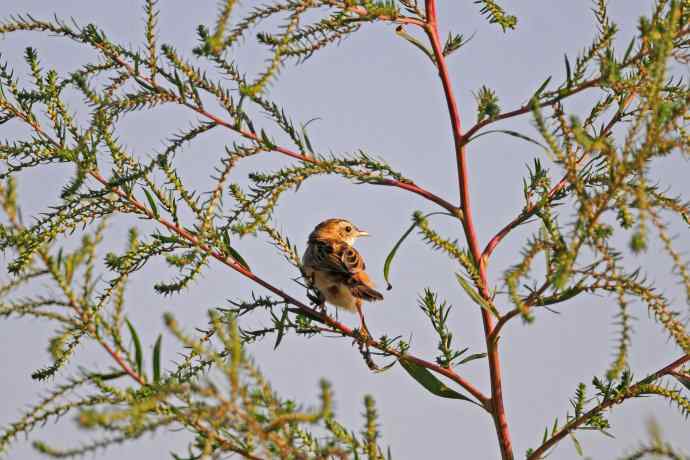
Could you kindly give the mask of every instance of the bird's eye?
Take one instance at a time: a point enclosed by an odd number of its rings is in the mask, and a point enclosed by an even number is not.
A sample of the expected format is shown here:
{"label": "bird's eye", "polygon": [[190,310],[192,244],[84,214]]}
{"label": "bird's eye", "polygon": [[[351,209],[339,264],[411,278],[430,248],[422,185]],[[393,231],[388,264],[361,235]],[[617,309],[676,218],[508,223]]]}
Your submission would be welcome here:
{"label": "bird's eye", "polygon": [[346,226],[345,229],[347,233],[348,231],[348,233],[352,231],[352,227],[350,226]]}

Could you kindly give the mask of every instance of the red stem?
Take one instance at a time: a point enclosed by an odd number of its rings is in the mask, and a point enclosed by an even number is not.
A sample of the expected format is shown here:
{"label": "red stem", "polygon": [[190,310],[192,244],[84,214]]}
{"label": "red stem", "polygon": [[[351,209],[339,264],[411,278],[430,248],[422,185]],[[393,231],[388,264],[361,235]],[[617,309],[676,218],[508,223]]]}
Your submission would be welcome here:
{"label": "red stem", "polygon": [[[512,111],[503,113],[491,118],[486,118],[478,122],[468,130],[463,139],[463,144],[468,143],[473,135],[479,130],[484,127],[495,122],[506,119],[525,114],[533,110],[533,106],[528,103]],[[602,78],[601,77],[586,81],[562,94],[557,95],[552,99],[539,103],[537,107],[541,108],[549,106],[567,97],[569,97],[582,91],[589,88],[595,87],[601,82]]]}
{"label": "red stem", "polygon": [[[215,250],[202,242],[191,232],[171,222],[156,215],[143,204],[117,187],[111,187],[107,179],[101,175],[98,170],[91,170],[89,175],[140,211],[149,218],[158,222],[176,234],[184,238],[216,259],[282,298],[297,307],[309,316],[313,317],[337,330],[341,334],[361,340],[361,336],[348,327],[325,314],[313,309],[262,279],[233,259]],[[369,346],[384,351],[400,359],[404,358],[446,377],[457,383],[477,399],[482,407],[487,411],[491,411],[491,400],[471,383],[459,375],[451,368],[445,368],[436,364],[384,346],[368,337],[364,342]],[[118,354],[103,342],[101,343],[111,355],[129,375],[140,383],[145,383],[142,378],[125,363]],[[20,116],[23,120],[33,128],[36,132],[54,145],[59,148],[60,144],[44,131],[40,125],[33,120]]]}
{"label": "red stem", "polygon": [[[440,197],[425,189],[411,182],[405,182],[392,179],[384,179],[373,184],[395,187],[410,191],[427,199],[437,204],[447,210],[454,215],[459,215],[459,208]],[[253,132],[241,129],[234,124],[228,122],[199,106],[194,105],[189,102],[179,102],[183,105],[191,109],[197,113],[212,121],[217,125],[227,128],[237,133],[243,137],[259,143],[261,142],[260,137]],[[119,56],[110,54],[107,50],[102,50],[106,56],[113,60],[121,66],[125,68],[130,75],[136,80],[141,80],[145,83],[139,83],[148,87],[161,88],[158,84],[151,79],[136,73],[133,67]],[[307,163],[316,164],[320,163],[318,159],[281,146],[274,146],[273,151]]]}
{"label": "red stem", "polygon": [[[621,403],[626,397],[620,398],[610,399],[598,405],[584,414],[568,423],[548,439],[529,456],[526,460],[541,460],[550,448],[554,446],[567,435],[588,421],[595,415],[615,405]],[[643,385],[648,384],[670,373],[679,367],[690,361],[690,354],[686,354],[668,365],[629,387],[626,393],[633,394]]]}
{"label": "red stem", "polygon": [[99,340],[99,342],[102,346],[111,356],[115,360],[125,373],[126,373],[133,379],[143,386],[146,383],[142,376],[132,369],[124,360],[117,351],[110,347],[105,341]]}
{"label": "red stem", "polygon": [[[111,347],[104,341],[97,337],[96,336],[98,342],[111,356],[116,361],[123,371],[140,384],[143,385],[146,383],[143,377],[131,368],[119,354],[118,352]],[[67,305],[75,311],[82,319],[84,322],[85,314],[84,309],[77,304],[75,299],[71,296],[67,290],[63,288],[62,290],[68,299]],[[40,250],[39,253],[47,269],[50,269],[50,258],[47,251]],[[9,216],[10,221],[16,229],[24,230],[25,229],[19,221],[16,216]],[[53,142],[45,132],[40,127],[32,125],[37,131],[52,142]],[[23,119],[29,123],[24,117]]]}
{"label": "red stem", "polygon": [[[97,171],[91,171],[90,175],[148,217],[158,222],[174,233],[182,237],[217,260],[255,282],[298,308],[307,315],[331,327],[341,334],[347,336],[360,339],[359,335],[350,328],[327,315],[308,306],[258,276],[233,259],[214,249],[201,241],[191,232],[163,218],[157,216],[142,203],[118,188],[111,187],[106,179]],[[401,359],[406,359],[446,377],[455,382],[475,397],[486,410],[490,410],[490,400],[477,388],[450,368],[445,368],[436,364],[408,354],[403,354],[396,350],[385,347],[380,343],[368,337],[365,342],[369,346],[386,352]]]}
{"label": "red stem", "polygon": [[[465,141],[462,131],[461,118],[453,92],[439,34],[435,0],[426,0],[426,6],[427,22],[425,28],[426,33],[431,43],[443,88],[451,122],[455,147],[461,208],[463,215],[462,223],[466,239],[475,263],[479,267],[481,282],[480,290],[483,297],[489,301],[491,297],[488,288],[486,269],[482,259],[478,240],[474,226],[470,200],[469,185],[469,177],[466,158]],[[514,460],[510,435],[503,400],[500,362],[497,343],[489,339],[494,327],[492,315],[486,310],[482,308],[481,312],[483,321],[491,381],[491,392],[492,414],[498,438],[501,454],[503,460]]]}
{"label": "red stem", "polygon": [[[510,232],[533,216],[537,211],[543,207],[543,203],[539,202],[527,206],[521,213],[498,232],[489,242],[486,246],[481,255],[483,266],[486,265],[492,253],[498,245]],[[548,193],[548,197],[549,201],[560,191],[567,185],[567,178],[565,175]]]}
{"label": "red stem", "polygon": [[[523,223],[535,214],[545,204],[541,203],[536,203],[528,206],[514,219],[498,232],[489,242],[486,246],[482,254],[482,261],[486,264],[494,250],[503,239],[515,228]],[[620,120],[629,104],[633,101],[636,95],[636,91],[631,91],[627,96],[620,104],[617,111],[602,130],[598,137],[604,137],[608,135],[618,121]],[[555,195],[567,186],[568,180],[566,173],[557,184],[549,190],[547,203],[551,201]],[[578,159],[578,164],[585,160],[586,156],[585,154]]]}
{"label": "red stem", "polygon": [[[440,197],[425,189],[411,182],[405,182],[392,179],[385,179],[372,183],[375,185],[380,185],[396,187],[406,190],[421,196],[435,203],[444,208],[454,215],[458,214],[459,208]],[[249,131],[239,129],[234,126],[202,108],[191,105],[186,105],[191,109],[213,121],[214,123],[232,130],[244,137],[253,141],[260,142],[259,136]],[[274,146],[274,151],[301,161],[318,165],[320,162],[316,158],[302,154],[281,146]]]}

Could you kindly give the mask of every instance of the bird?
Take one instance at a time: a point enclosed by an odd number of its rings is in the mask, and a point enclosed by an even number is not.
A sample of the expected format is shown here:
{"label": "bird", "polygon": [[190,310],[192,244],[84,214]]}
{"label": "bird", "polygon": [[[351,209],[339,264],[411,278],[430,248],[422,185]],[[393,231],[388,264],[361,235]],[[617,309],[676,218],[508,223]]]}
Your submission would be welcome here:
{"label": "bird", "polygon": [[310,285],[321,294],[322,305],[327,302],[335,306],[351,311],[357,311],[361,324],[360,334],[370,337],[362,311],[362,305],[364,301],[383,301],[383,295],[374,288],[374,284],[365,270],[366,266],[363,258],[353,246],[358,237],[369,236],[369,233],[358,228],[348,220],[339,218],[332,218],[319,223],[309,235],[307,247],[302,260],[304,273]]}

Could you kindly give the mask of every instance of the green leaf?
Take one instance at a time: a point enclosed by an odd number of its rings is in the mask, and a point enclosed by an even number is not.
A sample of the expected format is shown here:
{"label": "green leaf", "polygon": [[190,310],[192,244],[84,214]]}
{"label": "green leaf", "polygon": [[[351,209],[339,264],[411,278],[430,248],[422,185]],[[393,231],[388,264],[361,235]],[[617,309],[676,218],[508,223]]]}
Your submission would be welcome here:
{"label": "green leaf", "polygon": [[251,270],[249,266],[245,260],[234,248],[230,247],[227,247],[228,251],[232,257],[234,259],[250,272]]}
{"label": "green leaf", "polygon": [[626,63],[630,54],[631,53],[636,42],[636,38],[634,37],[633,37],[630,42],[628,46],[621,62]]}
{"label": "green leaf", "polygon": [[[384,271],[383,269],[384,278],[387,284],[387,290],[392,290],[392,285],[389,281],[389,277],[391,265],[394,258],[399,248],[405,239],[407,238],[417,225],[416,220],[403,234],[397,242],[389,253],[384,263]],[[424,219],[434,215],[444,214],[453,217],[455,217],[450,214],[445,212],[435,212],[424,215]]]}
{"label": "green leaf", "polygon": [[150,192],[145,188],[143,190],[145,194],[150,207],[153,214],[156,219],[159,219],[159,213],[154,199]]}
{"label": "green leaf", "polygon": [[468,356],[457,363],[457,365],[465,364],[466,363],[474,360],[483,358],[487,356],[487,353],[476,353],[469,356]]}
{"label": "green leaf", "polygon": [[511,136],[524,140],[533,144],[537,145],[543,149],[548,152],[549,150],[545,145],[534,139],[528,136],[523,134],[516,131],[508,130],[488,130],[483,132],[472,137],[469,141],[470,142],[478,138],[488,134],[497,133],[505,134]]}
{"label": "green leaf", "polygon": [[266,132],[262,129],[260,132],[260,140],[263,145],[268,149],[271,150],[275,149],[276,145],[270,138]]}
{"label": "green leaf", "polygon": [[416,38],[405,31],[402,24],[395,29],[396,34],[404,39],[423,52],[431,61],[436,66],[436,60],[434,54],[420,41]]}
{"label": "green leaf", "polygon": [[477,404],[475,401],[455,391],[447,386],[437,378],[427,369],[403,357],[398,361],[405,370],[419,383],[430,392],[435,395],[446,398],[465,400]]}
{"label": "green leaf", "polygon": [[546,88],[550,82],[553,76],[549,76],[536,91],[533,96],[534,99],[538,99]]}
{"label": "green leaf", "polygon": [[392,290],[392,285],[389,280],[389,275],[392,262],[398,250],[402,243],[409,235],[413,231],[416,226],[416,221],[405,231],[401,237],[396,243],[392,249],[389,253],[385,260],[383,274],[384,272],[384,278],[387,284],[387,290]]}
{"label": "green leaf", "polygon": [[280,319],[278,326],[277,325],[278,330],[275,344],[274,345],[274,350],[278,348],[283,339],[285,330],[285,326],[287,321],[289,311],[288,308],[284,308],[283,312]]}
{"label": "green leaf", "polygon": [[478,292],[474,288],[462,275],[456,273],[456,278],[463,289],[477,305],[493,314],[498,319],[499,315],[494,306],[487,301],[487,300],[480,296]]}
{"label": "green leaf", "polygon": [[110,373],[104,374],[98,374],[100,373],[91,374],[91,378],[96,378],[102,381],[114,380],[129,375],[125,372],[123,371],[119,371],[117,372]]}
{"label": "green leaf", "polygon": [[174,82],[178,89],[179,95],[184,103],[186,103],[186,96],[185,85],[182,81],[178,72],[175,70],[173,74],[173,76]]}
{"label": "green leaf", "polygon": [[179,244],[185,244],[185,242],[179,238],[175,236],[158,234],[154,234],[153,237],[154,238],[164,243]]}
{"label": "green leaf", "polygon": [[571,68],[567,55],[568,54],[564,55],[566,69],[567,87],[569,89],[572,85],[572,81]]}
{"label": "green leaf", "polygon": [[153,369],[152,367],[153,375],[153,380],[156,384],[160,382],[161,372],[161,361],[160,357],[161,355],[162,339],[162,335],[159,335],[155,343],[153,351]]}
{"label": "green leaf", "polygon": [[250,267],[243,257],[230,245],[230,236],[226,228],[222,236],[222,240],[224,247],[224,252],[232,257],[236,261],[241,265],[248,271],[250,272],[252,271]]}
{"label": "green leaf", "polygon": [[574,444],[577,453],[580,457],[584,457],[584,452],[582,447],[578,439],[571,433],[570,432],[570,436]]}
{"label": "green leaf", "polygon": [[135,349],[135,359],[136,369],[140,376],[142,372],[143,356],[142,348],[140,340],[136,331],[129,319],[126,319],[126,323],[130,332]]}
{"label": "green leaf", "polygon": [[301,127],[302,138],[303,138],[309,154],[310,152],[313,156],[315,151],[313,147],[310,139],[307,132],[307,128],[311,123],[315,121],[320,120],[320,118],[316,117],[318,118],[313,118],[302,124]]}

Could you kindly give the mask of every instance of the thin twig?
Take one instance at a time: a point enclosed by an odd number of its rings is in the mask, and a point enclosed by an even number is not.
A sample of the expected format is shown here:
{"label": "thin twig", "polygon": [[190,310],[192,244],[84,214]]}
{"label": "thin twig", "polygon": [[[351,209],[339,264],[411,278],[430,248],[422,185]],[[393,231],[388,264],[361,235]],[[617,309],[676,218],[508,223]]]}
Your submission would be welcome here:
{"label": "thin twig", "polygon": [[[372,185],[379,185],[390,186],[409,191],[425,198],[437,204],[447,210],[455,216],[459,216],[459,208],[440,197],[425,189],[411,182],[400,181],[393,179],[384,179]],[[252,132],[237,126],[210,112],[201,106],[195,105],[188,101],[179,101],[180,104],[187,107],[211,121],[217,125],[231,130],[245,138],[253,141],[259,143],[261,142],[260,136]],[[126,61],[121,56],[112,54],[112,51],[104,48],[99,48],[104,54],[126,70],[133,78],[143,86],[147,88],[151,88],[162,89],[154,80],[137,73],[133,67]],[[276,145],[271,150],[281,154],[301,161],[307,163],[319,165],[320,161],[314,157],[297,152],[288,148]]]}
{"label": "thin twig", "polygon": [[[572,420],[550,437],[525,460],[541,460],[548,450],[570,433],[588,421],[595,415],[623,401],[625,397],[606,400],[584,414]],[[670,373],[679,367],[690,361],[690,354],[683,356],[661,369],[657,371],[628,388],[627,393],[635,393],[640,387],[656,380]]]}
{"label": "thin twig", "polygon": [[[515,218],[493,236],[482,252],[482,263],[487,264],[490,257],[493,252],[499,244],[511,231],[525,222],[537,213],[541,209],[552,201],[555,196],[565,188],[568,184],[567,174],[564,174],[557,184],[550,189],[547,195],[547,200],[529,205]],[[604,128],[599,135],[601,137],[606,137],[625,112],[625,110],[635,97],[636,92],[631,91],[623,102],[619,105],[619,109]],[[583,155],[577,162],[578,165],[587,159],[587,155]]]}
{"label": "thin twig", "polygon": [[[140,211],[150,219],[158,222],[174,233],[182,237],[217,260],[272,292],[297,307],[308,316],[316,318],[321,322],[330,326],[342,334],[360,340],[360,335],[347,326],[325,314],[313,309],[259,277],[249,270],[236,260],[219,252],[201,241],[192,233],[184,228],[158,216],[135,198],[117,187],[112,187],[107,179],[101,175],[98,170],[91,170],[89,175]],[[404,353],[405,358],[448,378],[457,383],[477,399],[483,408],[490,412],[490,400],[482,392],[452,369],[443,367],[433,363]],[[56,147],[60,147],[59,143],[46,133],[36,121],[20,116],[22,120],[31,126],[34,131]],[[385,352],[400,359],[404,356],[400,351],[389,348],[368,337],[364,342],[369,346]]]}
{"label": "thin twig", "polygon": [[[302,313],[331,327],[338,333],[362,341],[361,335],[350,328],[324,313],[312,308],[261,278],[234,259],[216,250],[198,239],[196,235],[186,229],[159,216],[158,217],[142,203],[119,188],[110,186],[108,180],[95,170],[89,173],[96,180],[140,211],[150,219],[158,222],[174,233],[190,242],[194,246],[208,254],[220,262],[236,271],[277,295],[286,301],[300,309]],[[366,337],[365,344],[389,354],[398,358],[404,358],[446,377],[457,383],[475,397],[486,410],[490,408],[489,399],[482,392],[452,369],[443,367],[429,361],[386,347],[382,343]]]}

